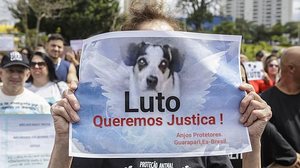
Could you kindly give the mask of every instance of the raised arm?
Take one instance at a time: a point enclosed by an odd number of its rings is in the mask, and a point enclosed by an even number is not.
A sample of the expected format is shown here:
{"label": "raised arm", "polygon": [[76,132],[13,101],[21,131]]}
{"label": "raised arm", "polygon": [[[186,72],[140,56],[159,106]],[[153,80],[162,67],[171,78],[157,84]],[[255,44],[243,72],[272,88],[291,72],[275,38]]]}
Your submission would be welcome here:
{"label": "raised arm", "polygon": [[78,80],[76,73],[76,69],[73,63],[71,63],[69,69],[67,77],[67,83],[70,84],[71,84],[72,81],[75,81],[77,84]]}
{"label": "raised arm", "polygon": [[80,107],[79,104],[74,94],[75,89],[76,90],[77,86],[75,82],[71,82],[70,89],[66,90],[63,95],[63,99],[57,102],[51,107],[51,111],[54,123],[55,131],[55,140],[48,168],[68,168],[71,166],[72,158],[73,157],[69,157],[68,153],[69,149],[69,123],[72,122],[78,122],[80,117],[76,114]]}
{"label": "raised arm", "polygon": [[252,147],[252,152],[244,153],[243,156],[243,168],[260,168],[261,166],[261,156],[260,158],[261,152],[261,137],[265,127],[270,118],[271,118],[272,114],[270,106],[254,91],[253,87],[249,84],[243,83],[239,88],[242,90],[247,92],[247,94],[241,102],[240,105],[240,111],[242,115],[241,116],[240,121],[243,125],[248,127],[249,134]]}

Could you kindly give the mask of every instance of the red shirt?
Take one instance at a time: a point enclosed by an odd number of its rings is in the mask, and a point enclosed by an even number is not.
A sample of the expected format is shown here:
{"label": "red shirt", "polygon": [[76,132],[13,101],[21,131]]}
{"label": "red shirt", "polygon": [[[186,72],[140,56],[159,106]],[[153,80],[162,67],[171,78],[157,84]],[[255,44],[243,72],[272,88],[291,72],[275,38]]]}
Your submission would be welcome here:
{"label": "red shirt", "polygon": [[260,93],[275,85],[275,81],[270,80],[269,82],[265,82],[267,81],[260,79],[262,80],[252,80],[248,82],[254,87],[256,93]]}

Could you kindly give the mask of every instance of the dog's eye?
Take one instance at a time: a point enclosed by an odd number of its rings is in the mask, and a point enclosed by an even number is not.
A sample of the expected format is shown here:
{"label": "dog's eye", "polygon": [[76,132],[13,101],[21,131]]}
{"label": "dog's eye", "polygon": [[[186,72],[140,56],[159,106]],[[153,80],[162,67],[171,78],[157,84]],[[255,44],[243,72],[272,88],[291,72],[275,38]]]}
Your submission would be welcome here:
{"label": "dog's eye", "polygon": [[146,65],[146,61],[143,57],[142,59],[138,60],[138,64],[141,66],[142,66]]}
{"label": "dog's eye", "polygon": [[162,61],[161,62],[159,66],[160,69],[165,70],[168,66],[168,62],[164,60]]}
{"label": "dog's eye", "polygon": [[137,63],[138,65],[139,70],[143,70],[142,69],[147,66],[147,63],[145,58],[140,58],[142,59],[139,59]]}

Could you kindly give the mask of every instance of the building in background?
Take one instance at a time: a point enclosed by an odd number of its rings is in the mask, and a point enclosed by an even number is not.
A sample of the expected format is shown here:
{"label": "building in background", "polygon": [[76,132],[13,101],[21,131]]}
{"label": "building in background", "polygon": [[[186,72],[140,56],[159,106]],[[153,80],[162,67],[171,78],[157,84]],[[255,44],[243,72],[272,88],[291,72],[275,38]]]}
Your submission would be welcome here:
{"label": "building in background", "polygon": [[244,19],[248,21],[255,21],[253,22],[259,25],[263,25],[262,24],[268,27],[270,27],[276,24],[276,23],[280,23],[283,25],[287,23],[288,22],[292,21],[293,7],[293,0],[223,0],[223,5],[221,9],[225,16],[231,16],[234,20],[238,18],[240,18]]}

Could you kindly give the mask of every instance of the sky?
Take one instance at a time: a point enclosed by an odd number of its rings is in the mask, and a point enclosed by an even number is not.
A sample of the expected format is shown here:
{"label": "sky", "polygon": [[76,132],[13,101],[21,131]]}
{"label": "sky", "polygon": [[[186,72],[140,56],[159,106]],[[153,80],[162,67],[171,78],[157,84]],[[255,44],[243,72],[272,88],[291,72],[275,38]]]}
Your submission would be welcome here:
{"label": "sky", "polygon": [[[16,21],[11,14],[7,6],[7,2],[6,4],[5,0],[0,0],[0,23],[4,21],[4,19],[6,23],[8,22],[10,24],[14,24]],[[12,2],[17,0],[11,0],[8,2]]]}
{"label": "sky", "polygon": [[300,0],[294,0],[293,3],[293,15],[292,20],[295,21],[300,21]]}
{"label": "sky", "polygon": [[[17,21],[11,16],[10,12],[7,7],[5,0],[0,0],[0,23],[4,21],[2,20],[7,20],[9,24],[12,24]],[[300,21],[300,0],[293,0],[293,12],[292,21]],[[167,0],[167,3],[172,4],[174,7],[174,1],[170,0]],[[11,0],[8,2],[17,1],[15,0]]]}

